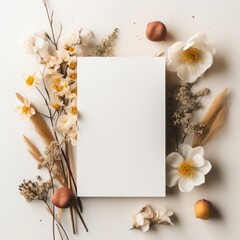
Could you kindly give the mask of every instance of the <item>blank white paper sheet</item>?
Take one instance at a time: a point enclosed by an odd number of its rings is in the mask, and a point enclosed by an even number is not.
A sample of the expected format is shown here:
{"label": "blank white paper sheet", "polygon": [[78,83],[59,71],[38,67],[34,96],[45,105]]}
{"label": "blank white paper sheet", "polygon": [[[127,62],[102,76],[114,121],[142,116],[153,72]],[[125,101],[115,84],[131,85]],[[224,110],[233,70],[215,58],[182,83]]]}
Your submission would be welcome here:
{"label": "blank white paper sheet", "polygon": [[82,197],[161,197],[165,196],[165,62],[164,58],[156,57],[105,57],[101,58],[93,57],[83,57],[78,59],[78,106],[79,114],[78,125],[77,162],[77,175],[78,195]]}

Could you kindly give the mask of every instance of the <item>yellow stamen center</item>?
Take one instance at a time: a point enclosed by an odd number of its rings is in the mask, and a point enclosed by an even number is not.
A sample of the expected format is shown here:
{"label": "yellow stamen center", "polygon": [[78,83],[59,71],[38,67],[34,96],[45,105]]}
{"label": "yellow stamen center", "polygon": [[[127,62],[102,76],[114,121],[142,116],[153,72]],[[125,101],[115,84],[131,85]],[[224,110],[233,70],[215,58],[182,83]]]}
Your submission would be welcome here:
{"label": "yellow stamen center", "polygon": [[69,77],[74,80],[78,79],[77,78],[77,73],[72,73],[72,75],[71,73]]}
{"label": "yellow stamen center", "polygon": [[191,160],[186,160],[182,162],[179,167],[179,174],[181,177],[188,178],[193,178],[195,174],[196,170]]}
{"label": "yellow stamen center", "polygon": [[24,105],[23,107],[22,105],[22,113],[24,114],[28,114],[28,113],[30,109],[28,106]]}
{"label": "yellow stamen center", "polygon": [[77,89],[74,89],[70,92],[77,95]]}
{"label": "yellow stamen center", "polygon": [[69,52],[73,53],[75,50],[75,48],[73,47],[69,47]]}
{"label": "yellow stamen center", "polygon": [[75,70],[77,65],[77,63],[76,62],[72,62],[69,64],[69,68],[72,70]]}
{"label": "yellow stamen center", "polygon": [[200,50],[196,48],[191,47],[189,48],[188,49],[183,51],[182,54],[182,59],[185,63],[190,64],[194,64],[198,62],[201,57],[201,52]]}
{"label": "yellow stamen center", "polygon": [[71,112],[74,116],[75,115],[77,114],[77,107],[72,107]]}
{"label": "yellow stamen center", "polygon": [[56,103],[57,104],[53,104],[52,106],[55,110],[59,110],[60,106],[60,105]]}
{"label": "yellow stamen center", "polygon": [[25,81],[27,85],[32,86],[34,82],[34,77],[33,76],[29,76]]}

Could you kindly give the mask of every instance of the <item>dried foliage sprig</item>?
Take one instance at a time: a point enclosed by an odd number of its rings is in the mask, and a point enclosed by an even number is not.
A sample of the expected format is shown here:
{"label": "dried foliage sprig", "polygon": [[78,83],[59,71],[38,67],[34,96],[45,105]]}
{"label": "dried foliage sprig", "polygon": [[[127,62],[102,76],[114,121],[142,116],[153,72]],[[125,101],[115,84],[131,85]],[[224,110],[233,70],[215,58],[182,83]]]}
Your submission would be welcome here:
{"label": "dried foliage sprig", "polygon": [[45,203],[49,212],[52,216],[53,222],[53,239],[55,240],[55,224],[62,240],[64,238],[69,239],[67,234],[55,212],[55,206],[51,198],[61,186],[68,189],[76,200],[73,205],[69,205],[70,214],[72,223],[73,234],[76,234],[76,223],[74,214],[77,215],[87,232],[88,229],[83,218],[82,213],[83,209],[81,200],[78,196],[78,191],[75,178],[72,167],[73,160],[70,158],[68,149],[75,146],[77,139],[77,117],[78,113],[77,106],[77,56],[92,56],[94,52],[97,56],[112,56],[114,43],[117,36],[117,29],[99,44],[95,46],[92,32],[88,32],[84,34],[82,29],[72,32],[64,38],[62,35],[62,26],[60,23],[60,30],[58,34],[55,33],[53,21],[54,12],[48,8],[47,0],[43,0],[43,4],[46,12],[51,32],[50,36],[47,32],[31,35],[27,41],[27,51],[36,58],[40,66],[39,71],[32,74],[24,74],[23,79],[24,87],[28,89],[35,89],[42,99],[46,110],[42,112],[39,111],[40,107],[31,103],[30,100],[17,93],[16,95],[21,104],[17,109],[24,118],[31,121],[34,127],[35,132],[39,135],[45,146],[43,150],[39,148],[28,138],[24,136],[24,140],[32,157],[36,160],[39,169],[47,169],[50,179],[44,183],[25,181],[19,186],[19,191],[28,201],[41,200]]}
{"label": "dried foliage sprig", "polygon": [[[168,142],[167,149],[168,153],[167,160],[168,169],[167,174],[167,185],[171,187],[178,185],[180,191],[184,192],[188,192],[192,191],[194,187],[205,183],[205,175],[211,170],[212,166],[210,162],[204,159],[204,151],[203,146],[211,140],[223,126],[225,122],[228,108],[227,101],[228,89],[224,90],[214,101],[202,120],[196,120],[195,112],[199,110],[203,107],[201,101],[204,96],[208,95],[210,91],[208,88],[204,88],[197,92],[193,92],[192,88],[196,83],[199,78],[203,76],[206,70],[211,67],[216,50],[213,44],[209,43],[205,33],[197,33],[186,42],[178,42],[169,47],[168,52],[168,70],[172,72],[176,72],[178,77],[185,81],[184,85],[176,84],[168,91],[167,100],[167,115],[168,119],[167,124],[167,138]],[[193,136],[192,146],[188,144],[191,140],[188,136]]]}
{"label": "dried foliage sprig", "polygon": [[215,99],[207,112],[204,117],[201,123],[205,126],[204,127],[202,134],[198,135],[195,135],[193,141],[192,145],[196,147],[197,146],[204,145],[212,139],[223,126],[225,122],[227,114],[228,107],[228,103],[227,99],[229,91],[230,90],[226,89],[218,95]]}

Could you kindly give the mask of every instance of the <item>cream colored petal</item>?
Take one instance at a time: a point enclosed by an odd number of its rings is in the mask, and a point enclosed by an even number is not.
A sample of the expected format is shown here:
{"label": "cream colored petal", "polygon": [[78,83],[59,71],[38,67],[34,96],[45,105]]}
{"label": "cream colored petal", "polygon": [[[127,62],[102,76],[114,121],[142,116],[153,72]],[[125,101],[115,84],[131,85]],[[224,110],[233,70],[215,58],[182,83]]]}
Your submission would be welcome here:
{"label": "cream colored petal", "polygon": [[187,157],[188,157],[189,153],[192,148],[191,145],[187,144],[181,144],[178,148],[179,152],[182,156],[185,160]]}
{"label": "cream colored petal", "polygon": [[204,183],[205,183],[205,176],[200,172],[196,172],[194,177],[193,180],[194,186],[198,186]]}
{"label": "cream colored petal", "polygon": [[144,218],[142,214],[140,213],[139,213],[135,215],[134,218],[134,226],[138,226],[137,227],[145,225],[144,224]]}
{"label": "cream colored petal", "polygon": [[204,158],[201,156],[203,155],[198,154],[194,155],[191,159],[191,161],[192,161],[194,166],[198,168],[201,167],[205,166],[204,165]]}
{"label": "cream colored petal", "polygon": [[193,180],[188,178],[180,178],[178,182],[178,186],[181,192],[189,192],[193,190],[194,186]]}
{"label": "cream colored petal", "polygon": [[187,82],[191,83],[195,82],[198,78],[198,76],[197,75],[193,75],[193,74],[190,70],[188,65],[186,64],[181,64],[178,69],[177,75],[183,80]]}
{"label": "cream colored petal", "polygon": [[198,147],[193,148],[189,151],[188,158],[193,158],[195,155],[200,154],[202,157],[204,154],[204,150],[202,146],[198,146]]}
{"label": "cream colored petal", "polygon": [[147,205],[147,206],[144,207],[141,211],[141,213],[144,218],[145,219],[149,219],[153,217],[154,213],[151,208],[151,207]]}
{"label": "cream colored petal", "polygon": [[167,185],[168,187],[172,187],[176,185],[179,179],[179,177],[178,170],[172,170],[168,171],[166,175],[167,175],[166,179]]}
{"label": "cream colored petal", "polygon": [[143,232],[147,232],[149,230],[150,226],[150,222],[147,220],[145,220],[144,223],[144,225],[140,227],[140,230]]}
{"label": "cream colored petal", "polygon": [[175,152],[172,153],[167,156],[167,163],[169,166],[177,168],[181,163],[184,159],[183,158],[179,153]]}
{"label": "cream colored petal", "polygon": [[205,175],[211,170],[212,166],[210,162],[206,160],[204,162],[204,166],[203,166],[199,168],[198,167],[198,171],[202,172],[201,173]]}
{"label": "cream colored petal", "polygon": [[202,50],[201,53],[201,58],[199,62],[199,64],[201,68],[202,69],[206,71],[209,67],[210,68],[213,63],[213,57],[210,51],[204,50]]}

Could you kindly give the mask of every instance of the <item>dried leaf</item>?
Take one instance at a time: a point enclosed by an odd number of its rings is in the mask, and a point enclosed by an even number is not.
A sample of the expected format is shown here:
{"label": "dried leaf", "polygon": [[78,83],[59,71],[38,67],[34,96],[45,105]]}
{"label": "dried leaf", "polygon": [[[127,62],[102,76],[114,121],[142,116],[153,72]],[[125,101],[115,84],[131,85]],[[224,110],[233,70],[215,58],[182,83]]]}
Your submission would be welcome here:
{"label": "dried leaf", "polygon": [[46,145],[48,145],[53,141],[55,140],[53,135],[45,120],[43,118],[38,112],[35,106],[32,107],[36,110],[36,112],[30,119],[34,126],[36,131],[41,137],[43,141]]}
{"label": "dried leaf", "polygon": [[18,93],[16,93],[16,95],[20,102],[24,103],[24,98]]}
{"label": "dried leaf", "polygon": [[23,136],[24,138],[24,140],[28,146],[28,150],[30,154],[31,154],[33,158],[39,162],[43,161],[42,160],[41,156],[42,156],[40,152],[36,146],[25,136]]}
{"label": "dried leaf", "polygon": [[219,94],[213,102],[209,109],[205,115],[201,123],[204,125],[204,129],[202,134],[200,135],[195,135],[193,141],[193,147],[199,146],[201,145],[202,146],[212,139],[216,134],[222,127],[223,126],[226,119],[227,112],[228,106],[227,108],[227,103],[228,89],[225,89],[224,91]]}

